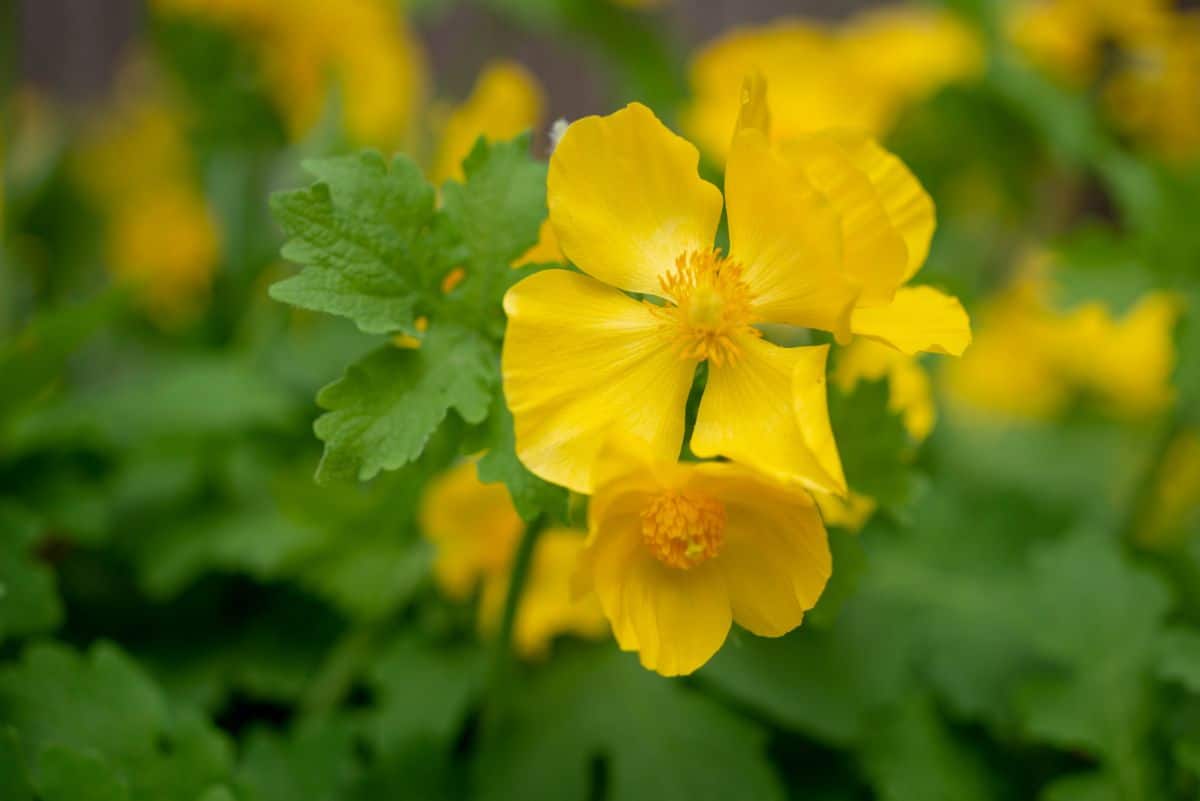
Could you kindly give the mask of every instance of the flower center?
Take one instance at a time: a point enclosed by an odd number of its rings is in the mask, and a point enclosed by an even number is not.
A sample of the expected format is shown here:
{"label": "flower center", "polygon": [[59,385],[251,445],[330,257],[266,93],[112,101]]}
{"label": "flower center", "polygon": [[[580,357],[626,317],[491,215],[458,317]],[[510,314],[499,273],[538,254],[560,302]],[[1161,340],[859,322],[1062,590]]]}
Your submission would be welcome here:
{"label": "flower center", "polygon": [[710,359],[718,366],[736,361],[741,354],[734,335],[743,333],[760,337],[760,332],[752,326],[751,293],[742,278],[744,268],[739,264],[722,257],[719,250],[687,252],[678,256],[674,268],[659,276],[660,285],[670,304],[653,308],[670,326],[673,338],[679,346],[681,358],[704,360]]}
{"label": "flower center", "polygon": [[657,559],[672,568],[689,569],[717,555],[722,546],[726,519],[725,508],[720,502],[707,496],[669,491],[656,496],[641,511],[643,541]]}

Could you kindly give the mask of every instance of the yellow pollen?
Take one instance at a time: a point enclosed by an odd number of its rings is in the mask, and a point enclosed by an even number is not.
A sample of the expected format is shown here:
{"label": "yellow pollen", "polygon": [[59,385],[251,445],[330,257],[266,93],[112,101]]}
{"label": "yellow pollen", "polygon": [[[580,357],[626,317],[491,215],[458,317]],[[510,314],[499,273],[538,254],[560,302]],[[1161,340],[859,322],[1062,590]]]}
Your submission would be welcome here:
{"label": "yellow pollen", "polygon": [[660,286],[669,303],[661,307],[652,307],[656,314],[669,324],[672,336],[679,346],[681,358],[702,360],[708,359],[718,366],[736,361],[741,354],[735,338],[739,334],[761,336],[760,332],[752,326],[753,319],[750,290],[742,278],[743,269],[740,264],[721,257],[720,250],[687,252],[678,256],[674,268],[659,277]]}
{"label": "yellow pollen", "polygon": [[722,546],[726,519],[725,508],[720,502],[705,495],[669,491],[654,497],[641,511],[643,541],[654,556],[668,566],[680,569],[689,569],[717,555]]}

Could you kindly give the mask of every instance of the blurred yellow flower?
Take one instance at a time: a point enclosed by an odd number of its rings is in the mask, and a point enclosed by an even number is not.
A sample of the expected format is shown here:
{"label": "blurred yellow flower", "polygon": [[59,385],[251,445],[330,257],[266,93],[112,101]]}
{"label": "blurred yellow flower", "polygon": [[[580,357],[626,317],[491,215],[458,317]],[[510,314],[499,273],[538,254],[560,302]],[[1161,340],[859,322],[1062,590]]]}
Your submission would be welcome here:
{"label": "blurred yellow flower", "polygon": [[1031,61],[1064,83],[1081,89],[1097,81],[1110,117],[1118,128],[1167,158],[1179,160],[1194,158],[1200,151],[1200,21],[1200,12],[1176,9],[1170,0],[1042,0],[1019,4],[1008,18],[1009,36]]}
{"label": "blurred yellow flower", "polygon": [[338,94],[345,130],[355,142],[388,150],[400,147],[409,136],[425,87],[424,54],[393,1],[375,0],[154,0],[154,6],[161,13],[189,15],[226,28],[250,43],[258,54],[263,78],[293,137],[303,136],[320,118],[334,89]]}
{"label": "blurred yellow flower", "polygon": [[1188,160],[1200,156],[1200,13],[1193,12],[1174,16],[1131,44],[1121,65],[1104,90],[1110,114],[1117,126],[1137,140],[1169,159]]}
{"label": "blurred yellow flower", "polygon": [[955,398],[969,407],[1016,418],[1049,419],[1061,413],[1079,396],[1090,396],[1113,415],[1133,418],[1149,416],[1165,408],[1173,399],[1170,376],[1175,358],[1172,331],[1179,312],[1178,301],[1167,292],[1148,292],[1123,318],[1115,319],[1103,304],[1091,301],[1066,312],[1055,311],[1050,302],[1052,286],[1043,274],[1025,274],[1004,293],[992,299],[980,312],[980,333],[968,356],[947,367],[948,387]]}
{"label": "blurred yellow flower", "polygon": [[[796,182],[757,132],[748,130],[737,142],[725,181],[732,246],[727,257],[712,247],[722,207],[721,191],[699,178],[697,149],[668,130],[645,105],[633,104],[609,116],[584,118],[570,125],[551,157],[548,180],[548,211],[562,250],[584,273],[550,269],[526,278],[508,291],[504,303],[509,320],[502,356],[503,390],[514,415],[518,456],[536,474],[580,492],[591,492],[595,459],[611,428],[648,441],[660,459],[677,457],[684,433],[684,409],[698,363],[708,361],[708,379],[690,444],[700,457],[723,455],[826,491],[844,492],[844,479],[828,419],[825,394],[826,346],[783,348],[764,341],[754,323],[780,322],[829,328],[846,315],[856,296],[841,274],[839,220],[804,183]],[[624,291],[656,296],[661,302],[637,301]]]}
{"label": "blurred yellow flower", "polygon": [[447,180],[462,180],[461,164],[480,136],[489,141],[507,140],[538,126],[544,112],[544,100],[542,91],[535,77],[518,64],[506,61],[490,63],[482,70],[469,97],[449,114],[441,130],[440,141],[431,172],[431,179],[436,186]]}
{"label": "blurred yellow flower", "polygon": [[[421,502],[420,519],[423,535],[435,545],[434,575],[439,587],[446,595],[461,602],[467,599],[481,586],[480,627],[485,633],[494,630],[500,620],[509,583],[512,561],[524,527],[503,484],[482,484],[478,479],[474,460],[464,461],[430,483]],[[606,628],[598,603],[572,599],[569,584],[570,572],[585,543],[582,532],[559,527],[543,531],[536,545],[514,626],[514,642],[519,653],[527,659],[544,655],[555,635],[571,633],[587,637],[601,636]]]}
{"label": "blurred yellow flower", "polygon": [[1121,43],[1143,35],[1159,26],[1168,7],[1168,0],[1029,0],[1012,4],[1006,22],[1009,37],[1035,63],[1060,80],[1075,85],[1084,85],[1095,77],[1103,65],[1105,44]]}
{"label": "blurred yellow flower", "polygon": [[596,490],[590,504],[588,543],[572,583],[578,593],[595,592],[622,650],[638,652],[642,665],[665,676],[688,674],[702,666],[722,645],[733,621],[759,636],[778,637],[797,627],[822,594],[832,569],[826,533],[812,500],[805,492],[777,482],[735,463],[679,463],[659,459],[650,447],[624,444],[604,449],[597,468]]}
{"label": "blurred yellow flower", "polygon": [[683,127],[711,158],[722,163],[728,154],[743,75],[760,72],[773,87],[773,135],[784,140],[830,128],[851,129],[878,136],[887,132],[902,109],[952,82],[975,76],[983,66],[983,49],[975,33],[951,15],[925,8],[905,7],[864,13],[835,29],[797,20],[782,20],[763,26],[736,30],[707,45],[694,57],[690,73],[693,99],[683,116]]}
{"label": "blurred yellow flower", "polygon": [[148,312],[160,323],[168,326],[185,320],[201,310],[207,299],[213,272],[220,257],[220,231],[195,176],[186,136],[185,119],[164,89],[135,71],[127,74],[114,108],[85,133],[73,165],[74,173],[88,195],[101,207],[107,219],[106,250],[108,269],[120,283],[134,287]]}
{"label": "blurred yellow flower", "polygon": [[207,299],[214,267],[219,257],[219,231],[202,195],[183,184],[148,189],[141,201],[133,201],[115,211],[109,222],[107,253],[110,267],[118,280],[139,290],[149,312],[159,320],[169,322],[187,319],[199,311]]}

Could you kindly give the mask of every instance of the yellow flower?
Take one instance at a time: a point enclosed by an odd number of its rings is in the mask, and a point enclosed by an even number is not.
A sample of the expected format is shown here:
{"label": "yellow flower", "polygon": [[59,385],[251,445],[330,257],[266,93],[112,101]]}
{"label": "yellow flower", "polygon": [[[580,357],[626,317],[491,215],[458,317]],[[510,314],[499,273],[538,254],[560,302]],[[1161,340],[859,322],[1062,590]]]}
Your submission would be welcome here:
{"label": "yellow flower", "polygon": [[219,231],[203,196],[185,184],[159,186],[148,190],[143,200],[118,207],[110,217],[107,252],[110,268],[118,281],[136,288],[150,313],[163,324],[185,320],[199,311],[207,300],[214,266],[219,256]]}
{"label": "yellow flower", "polygon": [[169,325],[185,320],[203,308],[220,254],[220,230],[201,190],[188,147],[184,116],[165,88],[140,71],[144,65],[135,62],[122,80],[115,107],[86,132],[72,166],[78,181],[107,216],[106,247],[108,269],[120,283],[134,287],[147,310],[160,324]]}
{"label": "yellow flower", "polygon": [[[792,180],[787,169],[753,130],[738,140],[726,182],[732,248],[728,257],[712,248],[722,204],[720,191],[699,178],[697,150],[665,128],[647,107],[633,104],[607,117],[589,117],[571,124],[551,157],[548,181],[549,215],[563,251],[585,274],[550,269],[524,279],[507,293],[504,304],[509,320],[502,361],[505,394],[514,415],[518,455],[535,474],[583,493],[591,491],[595,458],[611,427],[648,441],[661,458],[674,458],[682,445],[685,406],[697,364],[708,361],[708,380],[690,447],[699,455],[751,460],[763,468],[829,491],[845,487],[825,405],[824,371],[827,346],[783,349],[763,340],[754,323],[784,322],[830,328],[846,317],[855,292],[840,273],[838,219],[805,183]],[[656,296],[662,303],[634,300],[621,290]]]}
{"label": "yellow flower", "polygon": [[294,137],[304,136],[319,119],[334,89],[338,94],[346,131],[356,142],[390,149],[399,146],[408,135],[424,91],[425,69],[422,51],[406,23],[386,0],[233,0],[155,0],[159,12],[191,15],[228,28],[251,44],[258,53],[263,78]]}
{"label": "yellow flower", "polygon": [[1043,274],[1026,274],[1007,291],[981,309],[982,327],[970,354],[947,370],[948,388],[957,399],[972,408],[1016,418],[1049,419],[1063,412],[1078,395],[1090,395],[1114,415],[1136,418],[1154,414],[1169,404],[1174,396],[1169,382],[1174,359],[1172,330],[1179,311],[1177,299],[1165,292],[1149,292],[1122,319],[1115,319],[1100,302],[1085,303],[1068,312],[1059,312],[1050,305],[1051,284]]}
{"label": "yellow flower", "polygon": [[446,180],[462,180],[461,164],[480,136],[491,141],[510,139],[537,126],[543,115],[544,100],[542,91],[536,80],[527,70],[513,62],[502,61],[487,65],[480,74],[469,98],[450,113],[442,129],[440,142],[430,178],[437,186]]}
{"label": "yellow flower", "polygon": [[[841,276],[853,289],[853,299],[844,316],[830,325],[809,325],[834,332],[842,345],[859,336],[887,346],[909,357],[924,351],[960,356],[972,341],[969,319],[959,300],[928,286],[906,286],[925,262],[936,223],[933,201],[903,162],[865,135],[841,131],[827,131],[779,140],[774,149],[793,181],[810,187],[837,219],[841,242]],[[774,122],[773,107],[768,107],[765,80],[753,75],[745,84],[735,139],[754,131],[766,139]],[[862,349],[848,358],[862,358],[871,351]]]}
{"label": "yellow flower", "polygon": [[1105,45],[1112,42],[1123,43],[1159,27],[1167,8],[1166,0],[1031,0],[1014,4],[1006,22],[1009,38],[1035,63],[1060,80],[1079,87],[1096,77],[1102,66]]}
{"label": "yellow flower", "polygon": [[[524,527],[503,484],[483,484],[477,478],[475,461],[469,460],[459,464],[431,483],[422,500],[420,515],[422,534],[435,545],[434,575],[439,588],[449,597],[462,602],[470,598],[477,587],[482,587],[480,606],[480,629],[491,633],[499,623],[507,591],[513,556]],[[528,659],[544,655],[553,637],[567,632],[591,638],[603,634],[606,625],[597,603],[572,599],[569,584],[570,571],[585,545],[582,532],[559,527],[543,531],[536,545],[514,626],[514,642],[519,653]]]}
{"label": "yellow flower", "polygon": [[1200,14],[1194,12],[1169,18],[1130,46],[1120,69],[1105,88],[1105,98],[1111,116],[1120,128],[1169,159],[1184,160],[1195,158],[1200,152]]}
{"label": "yellow flower", "polygon": [[744,74],[759,72],[770,82],[774,96],[773,131],[782,140],[830,128],[853,129],[877,136],[886,132],[904,107],[923,98],[945,84],[976,75],[982,67],[982,48],[973,32],[950,15],[919,7],[866,13],[835,29],[796,20],[781,20],[764,26],[739,29],[706,46],[692,61],[690,78],[694,99],[683,115],[684,128],[716,162],[724,162],[730,146],[730,132],[738,115],[739,88]]}
{"label": "yellow flower", "polygon": [[[583,551],[585,540],[583,532],[566,528],[552,527],[542,532],[536,544],[513,629],[513,641],[519,654],[528,660],[544,657],[552,640],[562,633],[592,639],[602,637],[609,629],[596,598],[576,599],[571,592],[571,575]],[[506,570],[501,574],[493,574],[484,581],[480,610],[482,624],[485,631],[493,631],[499,623],[509,586],[510,572]]]}
{"label": "yellow flower", "polygon": [[809,495],[734,463],[679,463],[658,459],[649,448],[624,444],[606,448],[598,463],[595,493],[589,506],[589,535],[573,584],[577,593],[595,592],[621,649],[638,652],[642,665],[665,676],[688,674],[702,666],[722,645],[733,621],[757,635],[778,637],[797,627],[822,593],[832,570],[827,535]]}

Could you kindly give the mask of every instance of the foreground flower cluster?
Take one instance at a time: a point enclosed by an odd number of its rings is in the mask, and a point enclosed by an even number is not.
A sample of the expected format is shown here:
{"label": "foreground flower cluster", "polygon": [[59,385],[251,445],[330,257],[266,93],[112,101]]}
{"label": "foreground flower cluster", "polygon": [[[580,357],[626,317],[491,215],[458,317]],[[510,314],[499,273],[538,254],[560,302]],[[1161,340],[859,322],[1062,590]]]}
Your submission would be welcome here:
{"label": "foreground flower cluster", "polygon": [[[747,79],[727,163],[724,194],[700,177],[698,149],[666,128],[648,108],[636,103],[606,117],[587,117],[569,126],[550,159],[548,186],[550,224],[564,254],[580,271],[545,270],[520,281],[504,298],[508,322],[502,357],[503,388],[515,422],[517,455],[534,474],[590,496],[588,539],[574,582],[577,593],[596,592],[622,649],[637,651],[644,666],[668,676],[693,672],[719,650],[733,621],[761,636],[779,636],[796,627],[819,598],[831,573],[831,558],[816,498],[845,498],[848,490],[826,406],[826,344],[783,347],[764,334],[765,323],[832,333],[837,342],[872,341],[905,357],[924,351],[960,354],[970,341],[968,318],[957,300],[928,287],[905,287],[925,260],[934,226],[932,201],[903,164],[865,135],[829,130],[772,142],[764,79]],[[729,249],[714,245],[723,208],[728,219]],[[700,395],[693,426],[686,414],[695,384]],[[678,461],[684,451],[706,461]]]}

